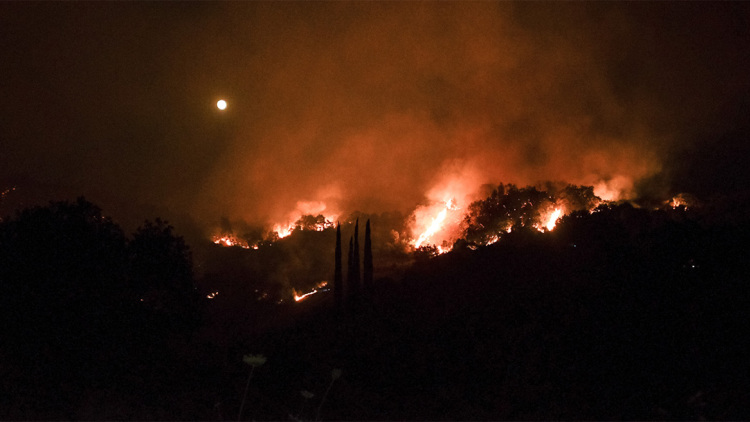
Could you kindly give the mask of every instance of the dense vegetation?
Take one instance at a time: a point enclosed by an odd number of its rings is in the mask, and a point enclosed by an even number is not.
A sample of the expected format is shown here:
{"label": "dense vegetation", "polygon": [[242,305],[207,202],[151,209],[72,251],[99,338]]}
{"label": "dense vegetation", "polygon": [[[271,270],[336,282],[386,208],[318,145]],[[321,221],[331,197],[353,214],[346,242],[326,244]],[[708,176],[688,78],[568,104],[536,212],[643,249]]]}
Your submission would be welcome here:
{"label": "dense vegetation", "polygon": [[[7,419],[144,418],[138,411],[160,401],[165,385],[179,386],[178,378],[186,375],[178,366],[184,363],[174,356],[189,347],[188,340],[200,323],[197,292],[194,287],[190,250],[182,239],[173,234],[173,228],[163,221],[147,222],[129,238],[94,205],[81,198],[74,203],[56,202],[44,207],[29,208],[0,223],[0,313],[3,323],[3,340],[0,346],[0,417]],[[127,405],[117,405],[134,393],[141,400]],[[153,418],[169,417],[170,413],[157,414]]]}
{"label": "dense vegetation", "polygon": [[[593,214],[583,211],[564,217],[550,234],[520,227],[489,247],[459,240],[451,253],[417,261],[401,276],[375,279],[371,296],[338,310],[332,293],[319,294],[299,303],[257,300],[262,279],[218,287],[216,273],[194,280],[189,249],[164,221],[148,222],[129,238],[90,202],[60,203],[26,210],[0,224],[0,290],[5,341],[0,346],[0,419],[235,419],[248,387],[242,419],[417,420],[580,419],[745,419],[750,416],[749,305],[747,248],[750,225],[743,212],[748,202],[723,200],[699,208],[648,210],[625,204],[600,206]],[[333,251],[334,229],[321,233],[304,233],[306,237],[320,236]],[[266,356],[265,364],[250,367],[242,358],[249,354]],[[204,292],[223,288],[214,300],[206,300]],[[221,253],[244,254],[254,252],[228,247]]]}

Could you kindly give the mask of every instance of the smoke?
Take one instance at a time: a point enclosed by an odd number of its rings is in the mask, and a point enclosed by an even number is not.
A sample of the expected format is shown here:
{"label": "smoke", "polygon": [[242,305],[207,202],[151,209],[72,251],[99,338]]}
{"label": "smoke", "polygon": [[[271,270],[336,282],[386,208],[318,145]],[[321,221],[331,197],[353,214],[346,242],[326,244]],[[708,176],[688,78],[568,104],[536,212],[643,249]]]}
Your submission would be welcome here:
{"label": "smoke", "polygon": [[[408,215],[420,206],[430,206],[448,193],[462,204],[481,197],[482,184],[512,183],[522,186],[554,181],[594,186],[598,195],[610,199],[671,190],[672,177],[691,173],[688,164],[675,164],[675,152],[694,150],[685,146],[701,134],[701,145],[709,145],[723,121],[722,106],[749,92],[747,7],[738,4],[453,2],[232,2],[224,3],[55,6],[50,12],[31,5],[6,5],[14,21],[2,20],[16,41],[3,44],[7,94],[1,110],[11,123],[2,133],[7,140],[29,137],[24,148],[10,149],[7,169],[48,181],[60,182],[96,201],[102,192],[120,202],[154,204],[158,210],[188,214],[208,231],[220,230],[222,216],[234,227],[281,224],[307,209],[338,216],[393,211]],[[24,37],[39,26],[56,35]],[[32,107],[23,101],[27,94],[44,99]],[[219,97],[229,104],[224,112],[214,108]],[[41,54],[52,56],[48,66]],[[59,136],[58,144],[44,140]]]}
{"label": "smoke", "polygon": [[[659,144],[670,141],[669,135],[652,131],[643,110],[658,107],[658,99],[623,91],[608,72],[612,65],[607,43],[614,43],[617,33],[600,38],[599,31],[609,27],[589,16],[577,16],[580,6],[567,10],[570,23],[555,31],[544,30],[544,21],[509,3],[428,3],[389,3],[258,5],[248,38],[253,40],[241,72],[252,87],[255,117],[241,110],[220,164],[204,186],[204,196],[218,195],[215,210],[201,209],[208,215],[229,211],[235,218],[277,219],[295,208],[297,201],[321,201],[340,210],[378,212],[394,209],[405,213],[445,193],[440,184],[461,183],[458,195],[470,195],[484,183],[534,184],[548,179],[597,186],[597,192],[612,199],[633,195],[634,182],[660,172]],[[620,32],[634,31],[636,22],[622,21]],[[555,11],[540,11],[548,19]]]}

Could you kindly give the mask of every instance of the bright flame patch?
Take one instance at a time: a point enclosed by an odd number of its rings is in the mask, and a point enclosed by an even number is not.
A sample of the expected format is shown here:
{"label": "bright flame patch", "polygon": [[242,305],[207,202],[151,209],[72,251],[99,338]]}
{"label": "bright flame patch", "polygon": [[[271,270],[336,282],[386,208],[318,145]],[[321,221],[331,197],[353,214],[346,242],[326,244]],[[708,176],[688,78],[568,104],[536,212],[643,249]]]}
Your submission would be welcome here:
{"label": "bright flame patch", "polygon": [[[227,247],[237,246],[248,249],[252,246],[247,245],[247,243],[240,240],[233,236],[229,235],[222,236],[214,236],[213,241],[215,244]],[[257,246],[253,246],[254,249],[257,249]]]}
{"label": "bright flame patch", "polygon": [[[422,229],[416,241],[411,244],[415,249],[424,246],[428,246],[434,241],[433,237],[438,233],[444,230],[446,225],[446,220],[449,214],[460,209],[453,198],[440,203],[436,204],[426,209],[418,210],[419,212],[415,212],[415,228],[417,232]],[[438,249],[439,253],[445,253],[451,249],[440,246]]]}
{"label": "bright flame patch", "polygon": [[534,226],[537,230],[542,231],[552,231],[555,227],[557,222],[562,215],[562,208],[556,208],[547,216],[543,216],[541,220],[542,220],[543,224],[538,224]]}
{"label": "bright flame patch", "polygon": [[292,289],[293,295],[295,302],[299,302],[310,296],[323,291],[328,290],[323,288],[329,283],[326,281],[321,281],[312,291],[305,293],[301,294],[296,291],[296,289]]}

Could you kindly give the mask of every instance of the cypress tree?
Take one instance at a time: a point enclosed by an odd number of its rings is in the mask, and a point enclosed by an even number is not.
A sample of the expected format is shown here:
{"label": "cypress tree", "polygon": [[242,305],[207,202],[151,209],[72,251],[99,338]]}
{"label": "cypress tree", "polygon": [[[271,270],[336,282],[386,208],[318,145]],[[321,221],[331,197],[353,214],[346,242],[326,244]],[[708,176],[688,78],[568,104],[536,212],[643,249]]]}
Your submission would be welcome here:
{"label": "cypress tree", "polygon": [[337,226],[336,238],[335,255],[334,285],[334,295],[335,305],[339,310],[342,306],[343,296],[343,286],[342,263],[341,236],[340,222]]}
{"label": "cypress tree", "polygon": [[347,278],[348,293],[349,301],[356,293],[356,286],[354,282],[354,274],[353,261],[354,263],[353,254],[353,239],[354,238],[350,237],[348,255]]}
{"label": "cypress tree", "polygon": [[356,286],[355,288],[357,293],[360,293],[361,289],[361,278],[360,255],[359,251],[358,230],[358,217],[355,224],[354,239],[353,266],[353,272],[354,276],[353,278],[353,282]]}
{"label": "cypress tree", "polygon": [[374,287],[373,284],[373,262],[372,255],[371,232],[370,220],[368,219],[366,223],[364,246],[364,255],[363,262],[364,270],[363,279],[365,292],[368,296],[372,296]]}

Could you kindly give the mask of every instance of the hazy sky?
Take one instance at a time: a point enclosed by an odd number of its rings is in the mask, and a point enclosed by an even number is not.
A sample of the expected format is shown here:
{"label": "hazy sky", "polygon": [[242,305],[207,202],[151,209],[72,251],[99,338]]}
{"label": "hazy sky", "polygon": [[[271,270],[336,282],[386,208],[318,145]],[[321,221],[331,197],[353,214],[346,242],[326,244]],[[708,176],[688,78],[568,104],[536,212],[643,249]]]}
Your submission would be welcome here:
{"label": "hazy sky", "polygon": [[[629,195],[687,190],[746,189],[750,92],[750,8],[746,3],[620,2],[273,2],[148,2],[0,3],[0,190],[17,185],[0,211],[5,214],[13,196],[86,196],[115,216],[190,218],[210,230],[223,215],[234,221],[274,222],[296,208],[298,201],[322,201],[339,212],[411,211],[434,186],[454,177],[476,188],[483,183],[533,183],[550,180],[582,184],[607,183]],[[230,106],[221,113],[214,104],[223,97]]]}

